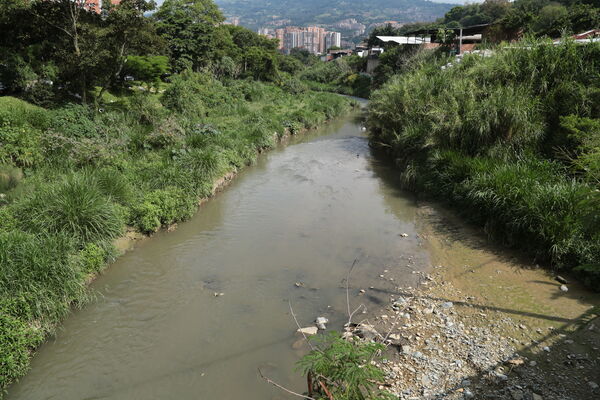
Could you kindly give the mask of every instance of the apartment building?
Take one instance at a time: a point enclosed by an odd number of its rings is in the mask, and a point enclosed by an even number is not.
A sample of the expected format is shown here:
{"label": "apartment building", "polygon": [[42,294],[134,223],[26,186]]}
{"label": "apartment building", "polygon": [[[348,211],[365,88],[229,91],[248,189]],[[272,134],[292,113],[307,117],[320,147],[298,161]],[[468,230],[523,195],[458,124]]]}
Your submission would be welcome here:
{"label": "apartment building", "polygon": [[279,41],[279,49],[287,54],[294,48],[303,48],[314,54],[322,54],[326,52],[328,48],[341,45],[341,34],[338,32],[327,32],[324,28],[314,26],[310,27],[286,27],[275,30],[275,36]]}

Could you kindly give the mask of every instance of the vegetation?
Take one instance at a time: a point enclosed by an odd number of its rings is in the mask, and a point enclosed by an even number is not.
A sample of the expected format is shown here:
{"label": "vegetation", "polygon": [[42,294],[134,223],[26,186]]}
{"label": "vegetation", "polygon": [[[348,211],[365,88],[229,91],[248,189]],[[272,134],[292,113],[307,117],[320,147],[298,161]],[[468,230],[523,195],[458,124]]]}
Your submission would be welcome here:
{"label": "vegetation", "polygon": [[383,381],[384,372],[371,362],[378,357],[386,347],[381,343],[357,341],[349,341],[340,337],[339,333],[332,332],[328,334],[309,338],[318,345],[298,362],[298,367],[308,379],[308,394],[315,399],[367,400],[392,399],[390,394],[378,388],[378,382]]}
{"label": "vegetation", "polygon": [[280,18],[287,21],[285,25],[299,26],[313,24],[320,24],[326,26],[330,26],[342,20],[353,18],[366,25],[392,20],[400,22],[411,22],[419,19],[430,20],[437,18],[450,9],[453,5],[422,1],[392,0],[372,0],[367,2],[356,0],[345,1],[337,0],[327,3],[317,0],[312,0],[301,2],[286,0],[275,2],[260,0],[250,2],[241,0],[218,0],[217,2],[228,15],[241,17],[243,25],[255,29],[265,26],[273,26],[273,15],[283,16]]}
{"label": "vegetation", "polygon": [[467,4],[453,7],[441,18],[434,22],[423,22],[407,24],[397,29],[390,26],[379,27],[371,33],[370,40],[374,40],[376,35],[399,35],[420,29],[457,28],[485,24],[495,24],[490,29],[487,36],[494,41],[512,39],[521,34],[556,37],[564,33],[578,33],[600,27],[600,9],[596,0],[561,0],[557,1],[545,0],[516,0],[512,2],[507,0],[486,0],[481,3]]}
{"label": "vegetation", "polygon": [[447,59],[431,58],[410,67],[404,74],[396,76],[372,96],[369,113],[373,145],[383,149],[393,157],[399,167],[402,180],[406,186],[445,200],[464,212],[470,220],[483,226],[490,236],[506,244],[526,250],[540,260],[548,260],[556,269],[574,269],[590,287],[600,290],[600,210],[598,201],[599,109],[600,82],[597,75],[600,47],[598,43],[580,45],[567,41],[557,46],[548,41],[528,39],[514,45],[497,47],[492,58],[469,54],[459,63],[446,67]]}

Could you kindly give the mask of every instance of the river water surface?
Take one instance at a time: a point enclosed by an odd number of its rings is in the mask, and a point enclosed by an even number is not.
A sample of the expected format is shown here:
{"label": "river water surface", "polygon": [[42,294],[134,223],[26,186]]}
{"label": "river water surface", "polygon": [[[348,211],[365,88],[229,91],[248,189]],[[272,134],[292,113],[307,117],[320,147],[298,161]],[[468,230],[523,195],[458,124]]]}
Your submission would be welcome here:
{"label": "river water surface", "polygon": [[390,296],[383,291],[367,290],[367,295],[359,296],[359,289],[383,285],[381,276],[390,265],[407,268],[401,282],[384,282],[391,288],[397,284],[414,285],[413,269],[425,269],[430,257],[419,239],[417,210],[414,200],[397,189],[390,178],[391,172],[372,156],[364,133],[355,115],[332,122],[320,130],[293,139],[291,144],[262,155],[256,165],[245,169],[229,187],[201,206],[199,213],[172,233],[161,232],[142,242],[122,257],[91,285],[97,299],[71,315],[35,356],[30,373],[8,391],[10,400],[155,399],[279,399],[286,396],[258,377],[258,367],[273,380],[301,392],[305,381],[293,367],[304,350],[291,347],[298,338],[289,309],[290,301],[302,325],[311,325],[316,316],[328,316],[331,328],[340,329],[346,317],[344,278],[353,260],[359,259],[351,279],[352,306],[362,303],[373,310]]}

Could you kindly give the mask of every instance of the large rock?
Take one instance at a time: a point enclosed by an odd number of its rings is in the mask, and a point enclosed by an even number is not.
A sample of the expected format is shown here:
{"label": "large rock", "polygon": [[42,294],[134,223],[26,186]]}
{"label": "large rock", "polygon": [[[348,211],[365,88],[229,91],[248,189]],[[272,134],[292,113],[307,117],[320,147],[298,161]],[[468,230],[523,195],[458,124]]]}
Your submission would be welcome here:
{"label": "large rock", "polygon": [[298,333],[308,336],[314,335],[317,334],[318,330],[319,329],[315,326],[310,326],[312,327],[307,327],[298,329],[297,332]]}

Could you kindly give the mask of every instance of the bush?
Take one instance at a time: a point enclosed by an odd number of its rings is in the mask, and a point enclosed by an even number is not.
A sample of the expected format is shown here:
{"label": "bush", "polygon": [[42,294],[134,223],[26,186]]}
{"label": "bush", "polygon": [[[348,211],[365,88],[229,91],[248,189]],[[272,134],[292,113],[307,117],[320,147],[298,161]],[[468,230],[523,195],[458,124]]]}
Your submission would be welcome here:
{"label": "bush", "polygon": [[99,134],[93,118],[93,113],[91,109],[83,105],[69,104],[61,108],[51,112],[51,119],[50,126],[53,131],[67,138],[73,139],[88,138],[94,138]]}
{"label": "bush", "polygon": [[0,349],[3,349],[0,353],[0,387],[4,388],[23,375],[27,372],[29,365],[29,359],[33,349],[39,345],[43,339],[43,334],[38,330],[30,326],[28,322],[18,319],[11,315],[4,309],[2,303],[6,300],[0,300]]}
{"label": "bush", "polygon": [[0,126],[11,126],[15,127],[27,125],[39,129],[45,129],[48,127],[50,120],[49,112],[40,107],[35,106],[24,101],[13,97],[5,96],[7,97],[0,97]]}
{"label": "bush", "polygon": [[319,381],[327,387],[333,398],[346,400],[381,399],[389,398],[390,394],[378,389],[378,383],[384,380],[384,372],[371,363],[386,346],[378,343],[343,340],[337,332],[332,332],[322,337],[312,337],[308,339],[318,342],[318,347],[302,358],[298,363],[298,367],[302,370],[303,374],[309,376],[314,386],[314,392],[320,394],[319,399],[328,399],[319,383]]}
{"label": "bush", "polygon": [[40,162],[43,158],[43,153],[41,143],[41,131],[28,125],[16,126],[0,125],[0,163],[8,163],[26,167],[30,167]]}
{"label": "bush", "polygon": [[162,226],[185,220],[191,217],[197,209],[197,204],[195,196],[187,195],[184,190],[177,188],[167,188],[148,193],[140,204],[133,207],[132,216],[132,224],[145,233],[151,233],[155,232]]}
{"label": "bush", "polygon": [[6,192],[10,190],[15,188],[22,179],[23,175],[21,169],[15,167],[4,165],[0,165],[0,193]]}
{"label": "bush", "polygon": [[32,233],[65,234],[71,236],[81,244],[115,238],[121,234],[124,226],[123,212],[101,189],[97,182],[87,174],[74,174],[55,183],[42,185],[35,191],[21,201],[15,204],[15,214],[21,227],[25,230]]}

